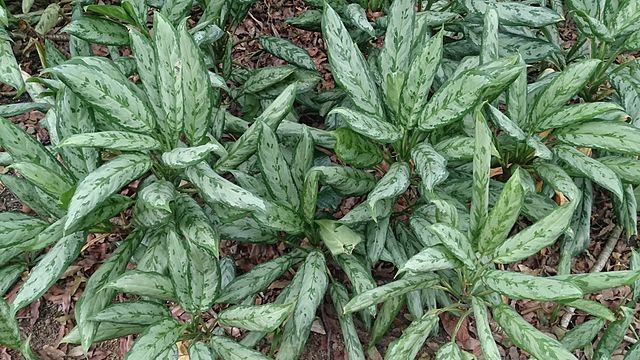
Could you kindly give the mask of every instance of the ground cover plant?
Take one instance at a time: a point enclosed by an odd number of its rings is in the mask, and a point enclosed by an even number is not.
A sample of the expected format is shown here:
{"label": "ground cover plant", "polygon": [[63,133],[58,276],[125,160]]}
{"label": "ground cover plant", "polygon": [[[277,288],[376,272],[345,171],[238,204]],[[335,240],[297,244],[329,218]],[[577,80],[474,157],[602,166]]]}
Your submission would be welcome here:
{"label": "ground cover plant", "polygon": [[[59,2],[31,12],[32,0],[19,5],[1,3],[0,81],[31,100],[0,106],[0,158],[7,171],[0,180],[29,210],[0,213],[0,294],[12,293],[0,302],[0,343],[32,360],[40,356],[18,324],[17,313],[41,297],[73,266],[94,234],[117,234],[108,258],[88,277],[73,312],[75,327],[61,340],[88,354],[96,342],[135,335],[125,359],[301,359],[317,317],[325,318],[324,303],[332,303],[347,358],[414,359],[428,338],[440,339],[432,355],[437,359],[504,359],[496,337],[539,359],[610,359],[614,354],[636,359],[640,346],[619,346],[632,338],[640,289],[640,259],[633,249],[627,270],[572,273],[572,264],[591,244],[594,196],[608,193],[615,218],[615,238],[637,236],[636,185],[640,184],[640,131],[637,127],[640,73],[636,61],[619,57],[637,50],[637,2],[632,0],[601,5],[573,2],[546,7],[520,2],[460,1],[307,1],[309,8],[287,22],[322,35],[334,88],[318,86],[327,76],[305,49],[275,35],[256,38],[262,50],[286,63],[249,70],[233,61],[243,42],[233,38],[256,1],[183,1]],[[234,257],[221,256],[224,247],[252,243],[278,247],[277,256],[238,275]],[[11,36],[20,27],[36,32],[31,40],[43,69],[32,77],[21,71],[11,48]],[[532,325],[513,303],[524,300],[553,304],[543,321],[559,324],[564,330],[553,337]],[[45,146],[6,117],[36,110],[45,114],[39,125],[47,130],[51,144]],[[61,30],[70,36],[68,56],[44,36],[62,17],[69,21]],[[559,41],[559,25],[566,15],[577,24],[578,41],[566,50]],[[519,264],[543,252],[559,258],[555,268],[524,271]],[[614,307],[600,302],[594,294],[626,286],[632,289]],[[457,341],[460,330],[472,322],[479,347],[472,353]],[[400,317],[411,322],[389,345],[381,345]],[[291,279],[270,300],[260,296],[284,279]],[[580,324],[570,321],[576,311],[590,319]],[[380,268],[390,269],[392,279],[376,277]],[[108,51],[96,54],[96,44]]]}

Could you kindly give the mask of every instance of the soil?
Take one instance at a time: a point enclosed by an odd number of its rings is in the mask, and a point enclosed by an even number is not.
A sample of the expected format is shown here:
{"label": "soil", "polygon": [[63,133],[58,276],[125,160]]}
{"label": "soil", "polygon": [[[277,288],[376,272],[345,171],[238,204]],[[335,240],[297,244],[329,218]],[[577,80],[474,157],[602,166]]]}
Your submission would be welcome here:
{"label": "soil", "polygon": [[[75,326],[73,311],[75,303],[80,296],[86,280],[97,267],[110,253],[112,243],[119,239],[115,236],[102,238],[96,236],[58,283],[40,300],[18,313],[21,332],[31,338],[31,346],[39,358],[55,360],[83,358],[84,354],[78,346],[59,344],[60,340]],[[304,31],[287,25],[283,20],[308,9],[302,0],[258,0],[235,34],[236,41],[246,41],[234,51],[235,62],[248,68],[282,64],[281,60],[263,52],[255,38],[261,35],[270,35],[284,37],[307,49],[321,71],[323,79],[320,88],[333,88],[323,43],[319,33]],[[301,359],[310,360],[347,359],[336,314],[330,301],[327,297],[322,305]],[[588,272],[613,228],[613,209],[603,193],[598,193],[592,219],[592,241],[589,250],[574,261],[573,272]],[[284,250],[281,246],[246,245],[223,241],[221,252],[234,257],[239,272],[247,271],[256,264],[272,259]],[[548,323],[550,316],[554,309],[551,304],[517,300],[514,304],[529,322],[552,336],[560,334],[556,322]],[[529,273],[553,275],[558,262],[557,245],[512,266],[516,270]],[[133,342],[133,336],[94,345],[88,355],[89,360],[120,359]],[[619,241],[606,267],[607,271],[628,269],[630,250],[637,245],[637,239]],[[45,144],[48,144],[48,133],[37,125],[43,113],[36,111],[10,119]],[[398,338],[409,323],[408,313],[398,318],[369,358],[378,360],[392,341]],[[432,359],[436,349],[447,341],[446,333],[450,333],[457,319],[442,317],[445,330],[438,336],[429,339],[420,351],[418,359]],[[473,322],[464,322],[456,341],[466,350],[479,354],[479,346]],[[597,301],[615,308],[629,295],[629,287],[605,291],[592,297]],[[504,359],[521,360],[529,358],[509,342],[497,329],[495,335]],[[0,184],[0,211],[30,211]],[[33,51],[20,58],[22,68],[33,75],[39,70],[37,54]],[[270,289],[261,294],[260,301],[265,302],[271,301],[292,277],[287,274]],[[10,89],[3,86],[0,90],[0,104],[24,101],[29,98],[14,99]],[[383,265],[374,270],[376,279],[393,279],[394,269]],[[576,41],[574,28],[568,23],[566,28],[561,29],[561,36],[568,42]],[[23,359],[19,354],[0,347],[0,360]],[[367,335],[358,319],[354,316],[363,345],[368,341]],[[577,311],[572,324],[583,323],[588,316]],[[21,285],[19,281],[8,293],[7,298],[12,300]],[[68,47],[64,40],[57,40],[56,45],[65,52]],[[636,320],[632,325],[635,332],[640,332],[640,321]],[[25,43],[18,42],[14,45],[19,55]],[[270,349],[266,340],[260,347],[266,354]],[[241,332],[231,332],[230,336],[241,336]],[[0,167],[0,173],[6,173],[6,169]],[[179,317],[179,308],[174,311]],[[60,25],[53,32],[60,30]]]}

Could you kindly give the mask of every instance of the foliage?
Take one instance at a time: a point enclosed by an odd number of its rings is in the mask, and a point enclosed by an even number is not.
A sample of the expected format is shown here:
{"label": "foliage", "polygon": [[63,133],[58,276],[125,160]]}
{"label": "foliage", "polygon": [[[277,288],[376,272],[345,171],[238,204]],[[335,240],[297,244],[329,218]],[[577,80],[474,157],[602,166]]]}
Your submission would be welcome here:
{"label": "foliage", "polygon": [[[178,358],[178,344],[185,345],[193,359],[296,359],[301,356],[319,307],[329,298],[335,308],[349,359],[360,359],[379,342],[405,306],[412,322],[385,353],[385,359],[413,359],[426,339],[437,332],[442,313],[459,319],[450,340],[437,351],[436,359],[473,359],[454,342],[466,318],[473,316],[485,360],[501,358],[489,324],[492,318],[512,342],[536,358],[574,359],[573,351],[589,345],[608,321],[607,329],[594,351],[595,358],[609,358],[624,337],[633,316],[640,274],[635,251],[630,270],[588,274],[571,274],[571,261],[588,247],[594,184],[610,193],[618,221],[628,236],[637,235],[635,185],[640,183],[638,111],[640,69],[635,61],[613,64],[619,54],[639,48],[635,1],[606,2],[606,12],[591,3],[568,2],[570,13],[581,33],[577,45],[563,53],[556,24],[563,19],[561,3],[548,8],[518,2],[460,1],[306,1],[312,9],[288,21],[297,27],[322,32],[336,89],[316,91],[321,76],[309,53],[285,39],[267,36],[258,38],[262,49],[289,64],[248,70],[232,64],[233,33],[255,1],[123,1],[118,5],[98,5],[80,2],[51,4],[33,22],[22,20],[33,4],[26,0],[18,10],[0,3],[0,22],[4,27],[0,47],[0,81],[30,96],[32,102],[0,106],[0,115],[7,117],[34,110],[47,113],[40,124],[48,129],[52,146],[44,146],[10,121],[0,117],[0,157],[13,173],[0,176],[0,181],[33,211],[0,213],[0,293],[5,294],[25,270],[31,270],[12,302],[0,301],[0,343],[31,356],[28,340],[22,338],[14,315],[44,294],[80,255],[89,236],[117,233],[121,238],[108,259],[90,276],[75,309],[76,327],[63,340],[80,344],[85,352],[96,342],[137,333],[127,359]],[[73,14],[63,31],[70,35],[70,59],[40,36],[32,39],[44,66],[41,75],[24,80],[11,49],[11,30],[23,22],[41,36],[54,26],[61,14]],[[594,317],[555,340],[528,323],[504,299],[526,299],[575,308]],[[285,252],[238,275],[232,258],[220,256],[220,239],[241,243],[282,244]],[[555,245],[560,238],[559,264],[553,277],[514,271],[514,264]],[[634,296],[617,311],[584,297],[612,287],[633,286]],[[270,304],[255,299],[286,273],[295,275]],[[385,262],[398,269],[394,280],[380,285],[372,270]],[[314,113],[324,120],[324,130],[301,123],[300,112]],[[333,215],[344,199],[358,199],[357,205],[337,220]],[[177,320],[167,309],[173,303],[188,313],[188,320]],[[370,336],[369,344],[360,343],[354,313]],[[93,55],[91,43],[107,45],[109,57]],[[266,356],[254,349],[268,336],[272,349]],[[245,336],[239,341],[225,334],[230,327],[243,329]],[[203,12],[197,21],[186,20],[196,4]],[[366,12],[379,10],[385,14],[371,23]],[[153,8],[153,27],[148,29],[147,8]],[[127,302],[112,302],[119,293],[126,294]],[[373,39],[384,36],[380,47],[372,46]],[[213,323],[203,319],[215,308]],[[594,51],[582,57],[585,43]],[[614,87],[602,90],[606,78]],[[119,55],[126,46],[132,55]],[[115,215],[126,221],[110,222]]]}

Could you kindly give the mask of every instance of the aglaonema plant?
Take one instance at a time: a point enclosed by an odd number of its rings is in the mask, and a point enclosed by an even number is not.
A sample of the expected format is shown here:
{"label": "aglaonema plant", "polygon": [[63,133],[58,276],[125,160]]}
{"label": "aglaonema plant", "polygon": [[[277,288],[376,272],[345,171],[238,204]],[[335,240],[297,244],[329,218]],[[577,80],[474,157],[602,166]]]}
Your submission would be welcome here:
{"label": "aglaonema plant", "polygon": [[[21,176],[3,175],[2,182],[35,212],[36,216],[8,212],[2,214],[1,258],[4,293],[26,267],[26,254],[32,254],[31,272],[10,305],[2,301],[2,343],[11,348],[23,347],[24,353],[29,356],[28,341],[21,341],[14,316],[16,312],[39,298],[67,269],[80,253],[89,233],[120,233],[124,238],[112,254],[89,279],[75,309],[76,327],[64,341],[79,343],[86,352],[92,343],[129,334],[142,333],[126,357],[132,359],[154,359],[175,353],[177,340],[187,341],[192,355],[210,356],[212,345],[221,357],[257,357],[261,355],[221,335],[220,328],[207,328],[202,321],[202,314],[218,303],[228,304],[223,295],[239,297],[225,286],[233,276],[232,261],[219,259],[219,235],[209,220],[211,208],[222,203],[237,211],[255,212],[257,218],[266,221],[267,214],[277,219],[285,212],[218,175],[206,162],[217,158],[229,160],[229,152],[220,143],[224,125],[224,112],[214,107],[214,85],[199,49],[183,21],[176,29],[164,15],[156,12],[152,37],[133,28],[128,33],[141,85],[133,84],[113,61],[98,57],[75,57],[46,69],[49,78],[38,80],[50,89],[31,93],[50,106],[43,122],[49,129],[53,148],[48,149],[7,120],[0,120],[0,143],[10,157],[11,168]],[[223,326],[239,326],[256,331],[272,332],[293,310],[289,300],[278,304],[236,307],[224,311],[215,321]],[[286,89],[255,121],[256,127],[275,126],[289,113],[295,94],[295,84]],[[180,322],[171,317],[165,305],[167,301],[175,302],[190,315],[188,322]],[[132,219],[123,226],[116,226],[107,220],[126,211],[133,204]],[[139,179],[135,202],[117,192],[124,186]],[[111,304],[117,291],[139,296],[140,300]],[[302,255],[293,253],[277,260],[285,270]],[[201,195],[211,207],[205,207],[191,194],[202,188]],[[125,271],[129,262],[137,263],[135,270]],[[46,247],[52,247],[41,257],[36,256]],[[257,138],[247,134],[250,143]],[[308,286],[308,280],[302,279],[302,286]]]}
{"label": "aglaonema plant", "polygon": [[[458,318],[457,329],[467,317],[473,316],[484,359],[501,359],[489,322],[489,314],[513,343],[537,358],[564,359],[578,359],[571,353],[582,346],[588,346],[606,321],[613,321],[610,327],[625,326],[633,312],[629,307],[622,307],[617,315],[606,306],[584,298],[586,294],[634,283],[640,275],[636,270],[574,275],[539,276],[513,271],[495,269],[524,259],[554,243],[569,227],[573,213],[577,208],[577,202],[571,201],[556,208],[538,221],[510,236],[511,229],[519,218],[526,192],[536,191],[524,170],[516,168],[491,208],[488,200],[491,152],[491,138],[488,126],[479,110],[475,115],[476,136],[471,209],[466,213],[447,201],[435,200],[433,205],[437,222],[425,228],[422,238],[426,244],[417,254],[408,258],[399,255],[397,280],[391,282],[354,296],[344,307],[344,312],[348,314],[382,303],[374,328],[387,328],[402,306],[404,295],[415,290],[438,289],[442,294],[436,298],[435,306],[429,306],[422,317],[414,320],[388,349],[384,359],[413,359],[426,339],[438,326],[440,314],[447,312]],[[508,300],[529,299],[556,303],[577,308],[595,317],[587,326],[577,326],[559,340],[549,337],[524,320],[513,308],[504,302]],[[458,330],[453,331],[451,342],[439,348],[436,359],[464,359],[474,357],[461,350],[455,341]],[[388,254],[402,252],[396,241],[386,242]]]}

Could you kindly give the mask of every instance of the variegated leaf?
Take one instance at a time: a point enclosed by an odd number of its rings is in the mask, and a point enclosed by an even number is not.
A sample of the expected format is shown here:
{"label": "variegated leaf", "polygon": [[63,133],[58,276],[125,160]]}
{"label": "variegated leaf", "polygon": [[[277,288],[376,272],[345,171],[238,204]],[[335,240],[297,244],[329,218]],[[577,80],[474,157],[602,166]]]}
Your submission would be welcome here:
{"label": "variegated leaf", "polygon": [[414,359],[424,342],[438,324],[439,320],[438,316],[431,312],[427,312],[422,318],[413,321],[403,332],[401,337],[391,344],[385,355],[385,360],[399,360]]}
{"label": "variegated leaf", "polygon": [[183,194],[177,196],[174,202],[174,210],[176,214],[176,222],[178,229],[184,238],[188,241],[210,251],[214,256],[219,257],[219,243],[220,239],[218,234],[210,224],[208,218],[194,199],[187,195]]}
{"label": "variegated leaf", "polygon": [[136,301],[117,303],[110,305],[91,317],[91,321],[102,322],[107,322],[145,326],[151,325],[158,322],[171,317],[169,310],[164,305],[149,301],[140,300]]}
{"label": "variegated leaf", "polygon": [[537,126],[538,122],[542,121],[553,114],[563,106],[584,86],[599,65],[601,61],[593,59],[571,65],[557,76],[543,89],[536,94],[529,112],[530,121],[533,126]]}
{"label": "variegated leaf", "polygon": [[[181,39],[171,20],[161,13],[155,13],[154,20],[154,31],[157,66],[157,77],[159,91],[164,117],[158,120],[158,126],[163,135],[167,145],[172,148],[176,145],[184,126],[185,103],[183,99],[183,69],[186,65],[181,57],[180,49],[181,45]],[[207,75],[202,81],[209,80]]]}
{"label": "variegated leaf", "polygon": [[85,290],[75,306],[75,316],[77,325],[75,329],[79,331],[80,343],[85,351],[87,351],[98,335],[98,322],[91,318],[111,303],[116,290],[102,287],[124,272],[129,261],[140,240],[139,233],[132,233],[121,246],[116,249],[113,253],[93,274],[86,283]]}
{"label": "variegated leaf", "polygon": [[299,193],[292,176],[290,168],[285,160],[280,148],[277,137],[269,126],[262,124],[260,131],[260,136],[258,144],[258,157],[261,170],[264,181],[275,202],[294,210],[298,209],[300,205],[300,200]]}
{"label": "variegated leaf", "polygon": [[48,70],[62,81],[80,98],[90,104],[99,111],[101,115],[113,122],[123,129],[134,132],[148,133],[154,128],[155,120],[154,113],[151,109],[146,96],[142,90],[138,88],[123,75],[114,63],[102,57],[77,57],[69,61]]}
{"label": "variegated leaf", "polygon": [[180,337],[187,325],[178,322],[172,318],[167,318],[147,328],[134,343],[130,350],[126,353],[125,360],[154,360],[160,358],[160,355],[168,348],[175,345],[176,342]]}
{"label": "variegated leaf", "polygon": [[587,156],[574,148],[566,145],[557,145],[554,149],[557,156],[571,167],[579,172],[583,175],[604,188],[610,191],[621,201],[624,199],[622,184],[618,176],[610,169],[596,160]]}
{"label": "variegated leaf", "polygon": [[284,273],[292,264],[295,258],[294,254],[288,254],[262,264],[256,266],[248,272],[233,279],[226,287],[222,288],[216,300],[216,303],[224,303],[237,304],[241,302],[246,298],[263,290]]}
{"label": "variegated leaf", "polygon": [[482,350],[482,354],[486,360],[500,360],[501,358],[495,339],[493,337],[493,333],[489,325],[488,312],[484,303],[480,298],[472,297],[472,305],[478,336]]}
{"label": "variegated leaf", "polygon": [[240,328],[252,331],[271,332],[276,330],[289,316],[293,309],[293,304],[275,304],[253,305],[239,305],[228,308],[219,313],[218,318],[219,324],[223,326]]}
{"label": "variegated leaf", "polygon": [[368,307],[384,301],[392,297],[403,295],[414,290],[431,287],[439,282],[439,278],[436,274],[427,273],[423,274],[413,274],[409,276],[405,275],[402,279],[377,287],[355,296],[344,306],[344,313],[350,313],[364,309]]}
{"label": "variegated leaf", "polygon": [[542,219],[509,238],[497,247],[493,252],[493,261],[497,263],[510,263],[532,255],[536,253],[543,248],[554,243],[557,238],[566,230],[570,223],[575,207],[575,203],[567,203],[555,209]]}
{"label": "variegated leaf", "polygon": [[358,335],[356,328],[351,315],[349,314],[344,314],[342,310],[348,299],[348,293],[346,288],[340,284],[336,283],[332,283],[329,288],[329,293],[337,313],[339,322],[341,327],[342,335],[345,344],[346,352],[350,360],[365,360],[365,356]]}
{"label": "variegated leaf", "polygon": [[174,230],[169,228],[166,239],[169,258],[169,272],[178,302],[185,311],[194,314],[208,310],[212,306],[220,286],[220,271],[217,259],[212,253],[185,239],[180,238]]}
{"label": "variegated leaf", "polygon": [[261,36],[259,40],[264,50],[294,65],[310,70],[317,70],[316,65],[312,58],[309,55],[307,51],[297,46],[285,39],[269,36]]}
{"label": "variegated leaf", "polygon": [[135,154],[129,155],[121,155],[106,163],[83,179],[78,185],[69,205],[68,212],[68,216],[65,225],[65,230],[72,228],[85,216],[95,209],[104,200],[130,182],[145,173],[151,166],[151,161],[147,156]]}
{"label": "variegated leaf", "polygon": [[158,273],[136,270],[129,270],[106,285],[106,287],[115,289],[121,292],[163,300],[176,300],[175,291],[171,280],[167,277]]}
{"label": "variegated leaf", "polygon": [[52,249],[48,251],[31,271],[29,276],[20,289],[12,303],[12,311],[14,314],[20,309],[38,299],[43,294],[60,278],[67,268],[78,256],[81,248],[86,239],[86,234],[82,232],[78,232],[64,237],[57,242]]}
{"label": "variegated leaf", "polygon": [[239,360],[243,359],[260,360],[268,360],[270,359],[255,350],[242,346],[235,341],[226,337],[220,336],[212,336],[210,340],[211,346],[218,355],[224,360]]}
{"label": "variegated leaf", "polygon": [[324,297],[328,283],[328,279],[325,259],[323,254],[317,251],[313,251],[308,254],[302,267],[303,275],[298,299],[293,312],[292,318],[285,326],[279,351],[275,360],[294,360],[299,358],[310,332],[312,324],[314,320],[317,309]]}
{"label": "variegated leaf", "polygon": [[177,148],[162,154],[162,162],[169,167],[176,169],[182,169],[199,163],[207,159],[211,152],[218,154],[227,153],[223,146],[216,142],[210,142],[203,145],[193,147]]}
{"label": "variegated leaf", "polygon": [[577,360],[577,358],[564,348],[562,344],[556,340],[542,333],[523,319],[520,315],[507,305],[500,304],[493,307],[492,313],[495,320],[507,334],[511,340],[515,344],[537,358],[553,360]]}
{"label": "variegated leaf", "polygon": [[249,192],[230,182],[219,175],[205,163],[201,163],[188,167],[185,172],[188,179],[198,188],[206,201],[212,203],[220,203],[235,209],[249,211],[266,211],[266,206],[265,201]]}
{"label": "variegated leaf", "polygon": [[494,249],[502,244],[509,234],[519,215],[524,201],[525,191],[525,186],[522,178],[521,169],[517,169],[513,175],[508,180],[483,225],[481,230],[476,239],[476,247],[481,254],[485,255],[491,253]]}
{"label": "variegated leaf", "polygon": [[448,172],[446,168],[447,164],[447,160],[434,149],[429,143],[425,141],[412,149],[411,154],[415,167],[416,171],[422,179],[424,187],[429,191],[433,191],[434,187],[444,181],[448,176]]}
{"label": "variegated leaf", "polygon": [[322,30],[327,47],[328,57],[335,80],[346,91],[358,110],[374,121],[383,122],[385,118],[381,100],[377,88],[364,58],[350,36],[335,10],[330,6],[326,6],[322,17]]}
{"label": "variegated leaf", "polygon": [[375,210],[377,203],[382,200],[394,198],[400,195],[406,191],[410,184],[410,173],[408,165],[403,162],[397,162],[392,164],[387,172],[383,177],[376,185],[374,189],[370,192],[367,198],[367,203],[370,211],[375,220],[376,211]]}
{"label": "variegated leaf", "polygon": [[489,288],[499,293],[501,293],[513,299],[530,299],[544,301],[556,301],[578,299],[582,297],[583,293],[578,287],[567,281],[563,281],[547,277],[538,277],[517,272],[493,270],[488,270],[482,277],[483,283]]}
{"label": "variegated leaf", "polygon": [[31,240],[31,238],[35,237],[48,227],[48,223],[42,220],[17,212],[4,212],[0,214],[0,248],[7,248],[25,241]]}
{"label": "variegated leaf", "polygon": [[115,22],[103,18],[88,16],[84,16],[75,19],[68,25],[63,28],[62,31],[86,41],[93,43],[106,45],[123,46],[129,45],[129,35],[127,29],[123,26]]}

